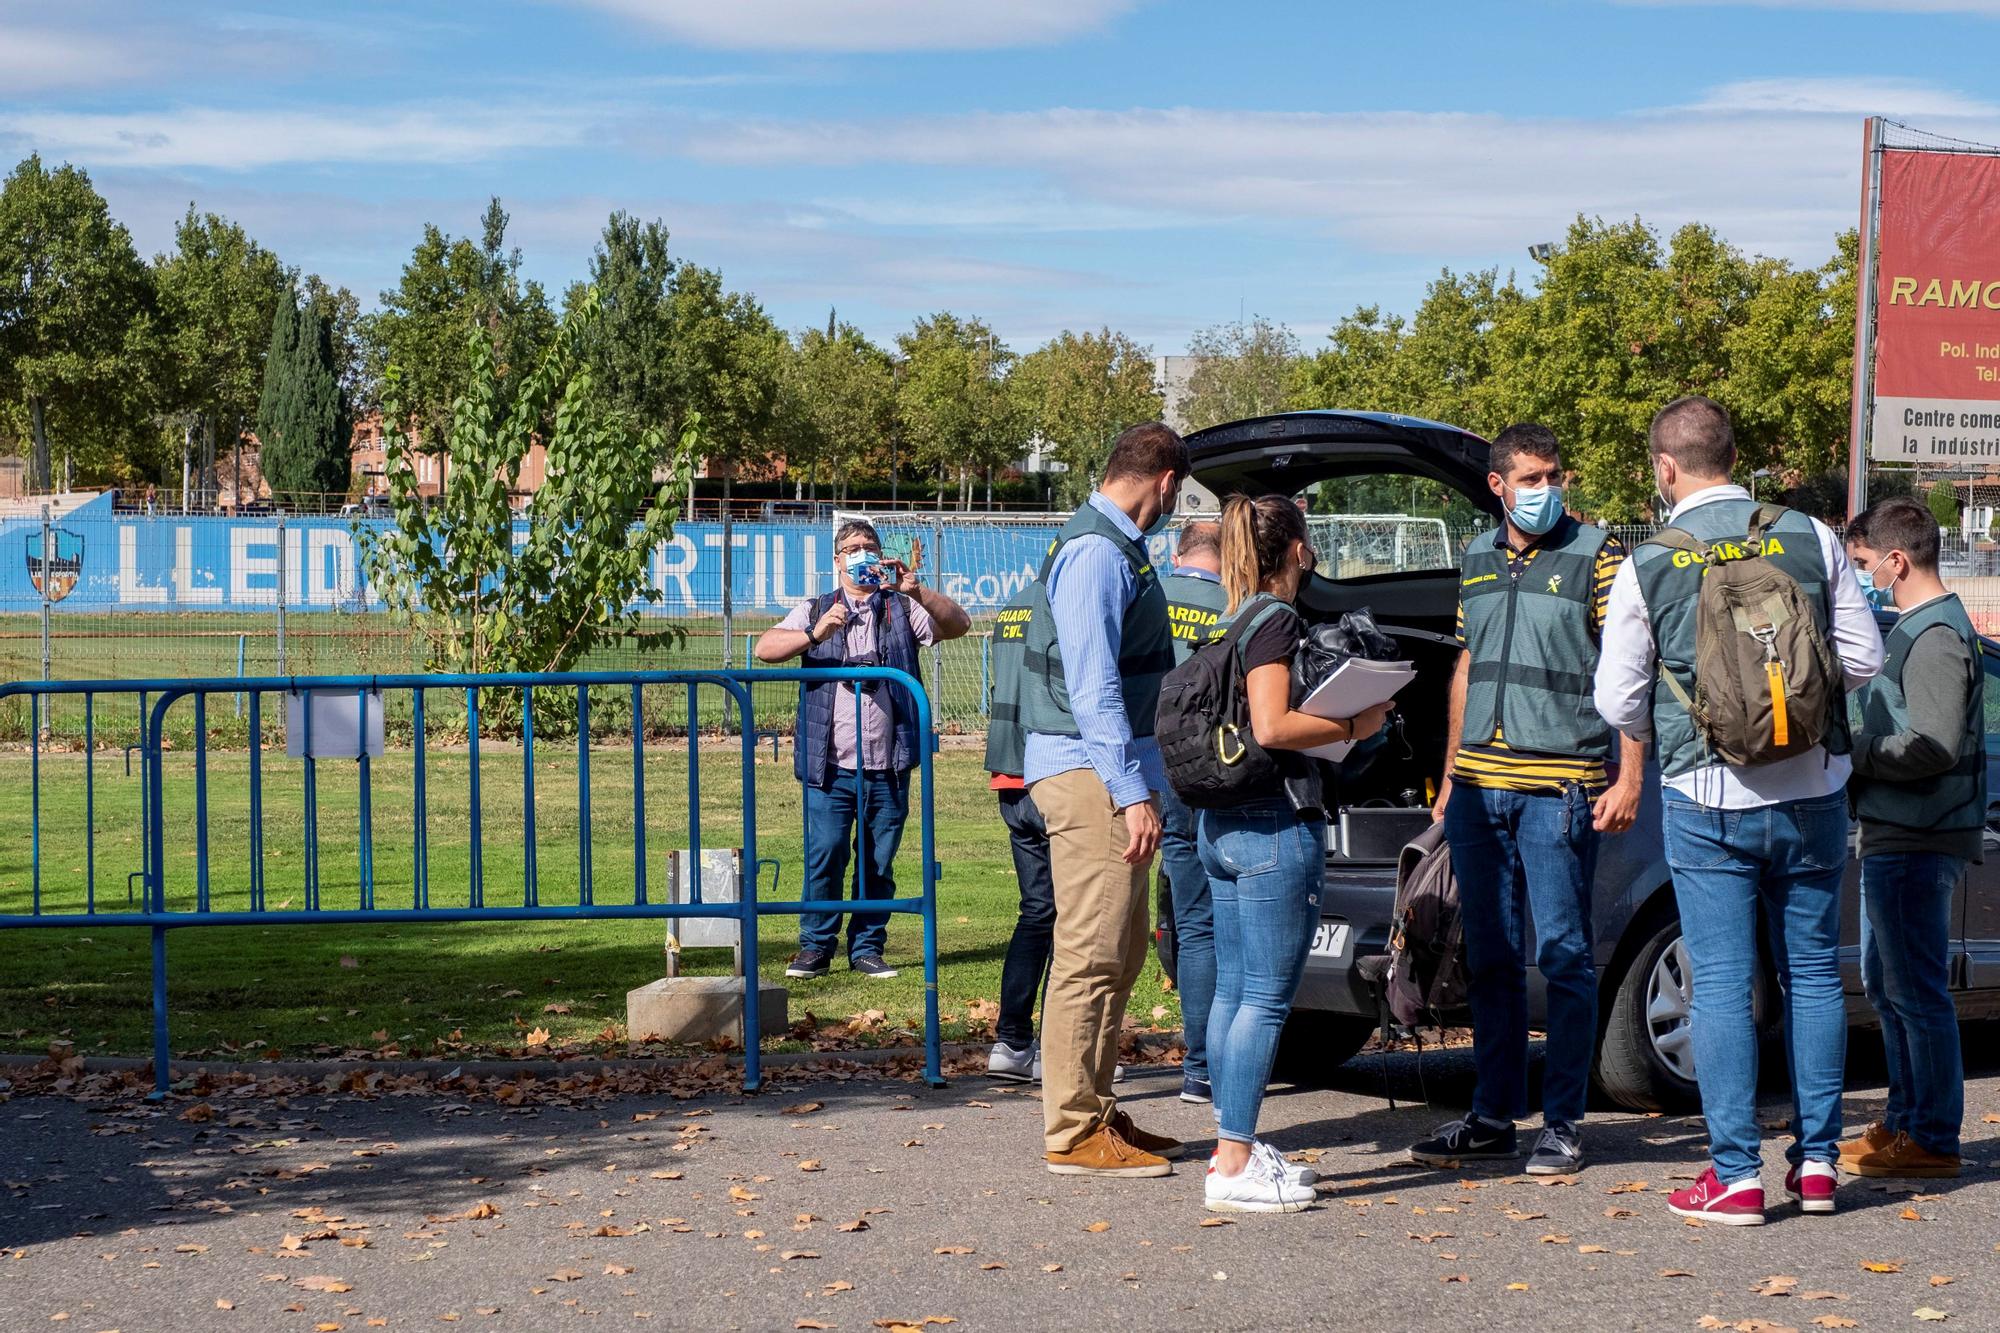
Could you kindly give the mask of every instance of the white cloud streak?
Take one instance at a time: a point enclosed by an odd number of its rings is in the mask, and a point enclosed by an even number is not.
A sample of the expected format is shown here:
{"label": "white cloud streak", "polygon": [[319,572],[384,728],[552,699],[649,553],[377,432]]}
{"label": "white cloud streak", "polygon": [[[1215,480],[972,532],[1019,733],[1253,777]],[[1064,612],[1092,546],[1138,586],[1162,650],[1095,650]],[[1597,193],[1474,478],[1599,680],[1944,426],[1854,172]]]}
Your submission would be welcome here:
{"label": "white cloud streak", "polygon": [[1098,29],[1134,7],[1138,0],[579,0],[583,4],[637,22],[668,37],[706,47],[739,50],[809,51],[843,53],[989,49],[1054,44]]}

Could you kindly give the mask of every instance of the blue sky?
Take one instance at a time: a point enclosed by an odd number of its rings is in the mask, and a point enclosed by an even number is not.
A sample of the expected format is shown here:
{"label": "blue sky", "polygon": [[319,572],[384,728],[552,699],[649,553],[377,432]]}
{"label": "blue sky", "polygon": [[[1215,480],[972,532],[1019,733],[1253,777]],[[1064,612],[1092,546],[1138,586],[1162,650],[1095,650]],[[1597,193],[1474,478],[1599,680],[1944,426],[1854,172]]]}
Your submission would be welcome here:
{"label": "blue sky", "polygon": [[939,308],[985,317],[1022,350],[1062,329],[1111,325],[1172,353],[1198,328],[1257,312],[1291,324],[1308,346],[1360,302],[1408,312],[1441,266],[1532,269],[1526,246],[1558,237],[1574,215],[1642,216],[1663,229],[1699,218],[1749,250],[1817,263],[1857,213],[1861,117],[1875,111],[1955,136],[2000,143],[2000,0],[1763,0],[1757,3],[1224,3],[1208,0],[492,0],[480,4],[0,3],[0,148],[11,162],[31,149],[87,168],[146,254],[165,248],[188,201],[238,219],[288,261],[350,286],[371,306],[428,222],[472,233],[487,195],[503,197],[529,273],[557,288],[579,274],[611,209],[666,220],[679,256],[718,267],[790,328],[823,322],[829,304],[880,339]]}

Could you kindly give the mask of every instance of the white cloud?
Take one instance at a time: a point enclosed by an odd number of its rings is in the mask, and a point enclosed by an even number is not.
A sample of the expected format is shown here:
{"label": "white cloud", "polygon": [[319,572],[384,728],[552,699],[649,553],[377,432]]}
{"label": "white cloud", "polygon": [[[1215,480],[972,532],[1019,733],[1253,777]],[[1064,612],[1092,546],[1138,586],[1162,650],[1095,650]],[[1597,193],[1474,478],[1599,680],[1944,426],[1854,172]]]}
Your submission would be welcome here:
{"label": "white cloud", "polygon": [[2000,17],[2000,0],[1618,0],[1623,4],[1642,7],[1702,7],[1723,8],[1738,7],[1883,13],[1953,14],[1992,17]]}
{"label": "white cloud", "polygon": [[[912,200],[875,200],[876,215],[946,210],[965,195],[947,169],[1023,176],[1051,200],[1037,211],[1039,227],[1086,226],[1109,210],[1147,218],[1222,220],[1249,231],[1333,233],[1379,253],[1515,253],[1521,244],[1555,237],[1578,212],[1614,217],[1639,214],[1662,226],[1699,218],[1746,248],[1800,257],[1824,255],[1829,235],[1853,222],[1860,153],[1859,118],[1821,87],[1773,83],[1720,89],[1703,105],[1595,120],[1452,113],[1277,113],[1182,108],[1117,111],[1070,109],[870,122],[709,120],[676,129],[674,149],[711,161],[769,167],[906,166],[939,170]],[[1918,105],[1927,127],[1973,139],[2000,137],[2000,109],[1945,93],[1898,85],[1903,105]]]}
{"label": "white cloud", "polygon": [[852,52],[985,49],[1050,44],[1094,31],[1134,7],[1138,0],[580,0],[590,6],[642,22],[668,36],[697,45],[729,49]]}
{"label": "white cloud", "polygon": [[111,36],[87,32],[8,25],[0,26],[0,86],[12,91],[29,92],[101,85],[136,76],[150,64],[138,49]]}
{"label": "white cloud", "polygon": [[1913,118],[1935,117],[2000,119],[2000,105],[1913,80],[1812,77],[1746,80],[1717,87],[1687,109],[1712,112],[1764,112],[1865,117],[1874,114]]}
{"label": "white cloud", "polygon": [[308,110],[188,108],[122,113],[47,111],[0,112],[0,134],[51,156],[78,160],[90,166],[205,168],[239,171],[302,163],[455,163],[488,158],[507,151],[563,146],[581,141],[597,117],[588,110],[525,102],[506,106],[462,104]]}

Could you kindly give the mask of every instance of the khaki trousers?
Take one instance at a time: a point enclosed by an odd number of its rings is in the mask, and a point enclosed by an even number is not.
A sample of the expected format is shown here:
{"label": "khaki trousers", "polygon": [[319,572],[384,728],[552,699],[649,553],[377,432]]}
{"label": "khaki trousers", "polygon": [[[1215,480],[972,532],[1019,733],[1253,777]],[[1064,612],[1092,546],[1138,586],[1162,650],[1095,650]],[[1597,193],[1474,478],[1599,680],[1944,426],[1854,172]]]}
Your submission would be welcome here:
{"label": "khaki trousers", "polygon": [[1127,823],[1094,770],[1085,767],[1038,781],[1028,789],[1047,826],[1056,910],[1052,958],[1043,1016],[1042,1051],[1046,1151],[1055,1153],[1071,1151],[1113,1113],[1116,1101],[1112,1089],[1122,1023],[1131,991],[1145,963],[1148,947],[1147,889],[1151,862],[1130,866],[1122,858],[1128,844]]}

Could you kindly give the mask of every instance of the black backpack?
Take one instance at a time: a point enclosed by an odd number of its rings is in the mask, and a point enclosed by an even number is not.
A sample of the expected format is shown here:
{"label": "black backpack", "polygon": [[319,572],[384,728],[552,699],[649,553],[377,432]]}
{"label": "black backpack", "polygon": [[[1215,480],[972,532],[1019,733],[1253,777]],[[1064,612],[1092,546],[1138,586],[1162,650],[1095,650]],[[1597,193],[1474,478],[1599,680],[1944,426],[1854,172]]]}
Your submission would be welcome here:
{"label": "black backpack", "polygon": [[1224,634],[1198,646],[1188,659],[1166,675],[1157,704],[1155,733],[1170,785],[1183,802],[1196,809],[1228,809],[1256,800],[1268,800],[1284,779],[1278,762],[1256,741],[1251,729],[1240,641],[1271,615],[1291,608],[1260,593],[1261,607],[1246,604]]}

